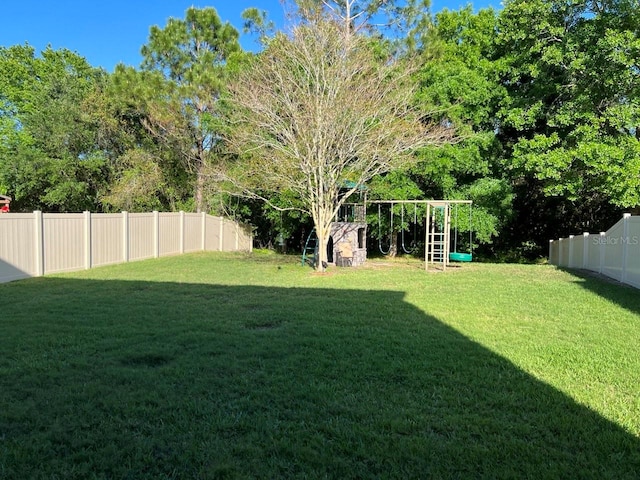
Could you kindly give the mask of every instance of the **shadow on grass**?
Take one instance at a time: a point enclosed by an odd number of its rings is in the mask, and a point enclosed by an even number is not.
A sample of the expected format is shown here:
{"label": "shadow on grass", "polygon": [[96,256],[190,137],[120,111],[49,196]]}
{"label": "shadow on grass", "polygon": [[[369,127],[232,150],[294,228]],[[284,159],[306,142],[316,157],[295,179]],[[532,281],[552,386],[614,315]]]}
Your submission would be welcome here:
{"label": "shadow on grass", "polygon": [[561,267],[556,268],[571,275],[577,279],[576,282],[582,287],[636,314],[640,315],[640,290],[630,285],[618,282],[614,279],[586,270],[569,269]]}
{"label": "shadow on grass", "polygon": [[636,478],[640,468],[640,440],[552,387],[538,381],[505,360],[413,307],[400,292],[246,287],[126,281],[87,281],[46,278],[6,285],[0,321],[0,477],[5,478],[531,478]]}

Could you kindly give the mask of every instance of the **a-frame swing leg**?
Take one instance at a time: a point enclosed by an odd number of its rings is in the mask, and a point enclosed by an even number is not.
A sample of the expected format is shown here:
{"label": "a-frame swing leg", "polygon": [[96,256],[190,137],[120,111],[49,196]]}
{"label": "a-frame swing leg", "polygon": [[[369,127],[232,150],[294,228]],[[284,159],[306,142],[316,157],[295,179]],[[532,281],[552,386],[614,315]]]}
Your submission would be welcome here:
{"label": "a-frame swing leg", "polygon": [[427,202],[426,207],[426,215],[425,220],[426,224],[425,233],[426,231],[425,238],[425,271],[428,271],[429,260],[430,234],[431,227],[430,216],[430,206]]}

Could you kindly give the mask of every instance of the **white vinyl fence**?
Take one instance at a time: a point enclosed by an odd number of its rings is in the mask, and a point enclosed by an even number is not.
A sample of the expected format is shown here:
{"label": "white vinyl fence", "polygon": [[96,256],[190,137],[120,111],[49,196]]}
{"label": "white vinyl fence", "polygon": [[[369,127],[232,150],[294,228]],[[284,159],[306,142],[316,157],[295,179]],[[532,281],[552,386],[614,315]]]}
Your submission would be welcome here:
{"label": "white vinyl fence", "polygon": [[631,216],[631,214],[625,214],[622,219],[607,231],[596,234],[585,233],[579,236],[572,236],[550,241],[549,256],[549,262],[560,267],[585,269],[599,273],[624,283],[640,288],[640,216]]}
{"label": "white vinyl fence", "polygon": [[253,240],[250,228],[224,218],[211,216],[203,213],[162,213],[158,212],[142,213],[96,214],[88,212],[73,214],[44,213],[37,211],[31,213],[9,213],[0,215],[0,282],[4,282],[51,273],[79,270],[105,265],[198,251],[251,251]]}

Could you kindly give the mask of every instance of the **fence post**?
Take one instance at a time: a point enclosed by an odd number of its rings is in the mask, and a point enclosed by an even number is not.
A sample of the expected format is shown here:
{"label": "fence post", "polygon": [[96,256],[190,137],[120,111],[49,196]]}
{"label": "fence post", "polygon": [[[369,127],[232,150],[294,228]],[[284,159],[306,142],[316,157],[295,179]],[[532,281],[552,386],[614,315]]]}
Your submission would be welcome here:
{"label": "fence post", "polygon": [[549,240],[549,246],[548,255],[549,263],[553,265],[552,260],[553,244],[554,240],[552,239],[553,240]]}
{"label": "fence post", "polygon": [[180,210],[179,215],[179,225],[180,223],[179,230],[180,228],[179,237],[179,252],[180,254],[184,254],[185,236],[185,212]]}
{"label": "fence post", "polygon": [[626,284],[626,278],[628,258],[629,242],[629,218],[631,217],[631,213],[623,213],[623,235],[621,240],[622,242],[622,266],[621,281]]}
{"label": "fence post", "polygon": [[224,221],[223,217],[219,217],[219,230],[220,228],[219,235],[219,251],[223,251],[223,243],[224,225]]}
{"label": "fence post", "polygon": [[154,258],[158,258],[159,256],[159,211],[153,211],[153,242],[154,254]]}
{"label": "fence post", "polygon": [[235,251],[237,252],[239,249],[239,225],[236,220],[234,223],[235,227]]}
{"label": "fence post", "polygon": [[35,235],[34,243],[35,251],[35,276],[43,276],[45,271],[44,258],[44,239],[43,216],[42,211],[38,211],[34,211]]}
{"label": "fence post", "polygon": [[563,266],[563,244],[564,238],[559,238],[558,243],[558,266],[561,267]]}
{"label": "fence post", "polygon": [[571,268],[575,268],[572,264],[573,260],[574,242],[574,235],[569,235],[569,258],[567,263],[567,267]]}
{"label": "fence post", "polygon": [[587,269],[588,267],[589,251],[589,239],[590,235],[588,232],[584,232],[583,235],[583,269]]}
{"label": "fence post", "polygon": [[123,262],[129,262],[129,217],[127,211],[122,211],[122,225],[123,235],[122,239],[123,257]]}
{"label": "fence post", "polygon": [[602,275],[604,267],[605,259],[606,237],[606,232],[600,232],[600,263],[598,273]]}
{"label": "fence post", "polygon": [[87,211],[84,211],[84,239],[85,265],[85,269],[90,269],[92,266],[91,235],[91,212]]}
{"label": "fence post", "polygon": [[207,216],[205,212],[201,212],[201,247],[202,251],[206,251],[206,220]]}

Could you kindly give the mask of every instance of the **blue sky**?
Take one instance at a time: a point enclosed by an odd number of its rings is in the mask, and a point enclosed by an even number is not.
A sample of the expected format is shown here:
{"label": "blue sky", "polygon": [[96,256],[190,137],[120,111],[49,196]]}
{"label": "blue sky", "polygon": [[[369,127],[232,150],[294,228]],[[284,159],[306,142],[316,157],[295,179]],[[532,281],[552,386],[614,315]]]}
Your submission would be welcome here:
{"label": "blue sky", "polygon": [[[141,61],[140,48],[147,41],[149,29],[152,25],[164,26],[169,17],[182,18],[187,8],[213,6],[223,20],[231,23],[240,31],[242,26],[241,14],[244,9],[254,6],[268,11],[275,21],[282,20],[282,8],[278,0],[210,0],[203,2],[190,0],[1,0],[0,15],[2,22],[0,29],[0,46],[6,47],[17,44],[29,43],[39,52],[50,44],[54,49],[67,48],[85,57],[91,65],[112,71],[119,62],[137,67]],[[476,9],[488,6],[500,8],[500,0],[477,0],[473,3],[466,0],[432,0],[432,11],[437,12],[444,8],[455,10],[469,3],[473,4]],[[255,48],[251,38],[240,38],[245,49]]]}

